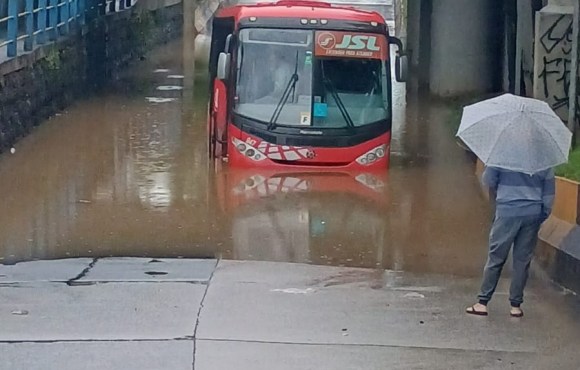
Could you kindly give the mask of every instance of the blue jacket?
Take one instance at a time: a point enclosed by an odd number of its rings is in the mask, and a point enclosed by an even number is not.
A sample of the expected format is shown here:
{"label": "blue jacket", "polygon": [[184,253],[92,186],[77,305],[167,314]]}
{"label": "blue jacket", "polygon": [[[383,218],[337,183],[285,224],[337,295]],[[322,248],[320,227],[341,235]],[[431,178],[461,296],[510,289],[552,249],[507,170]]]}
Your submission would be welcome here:
{"label": "blue jacket", "polygon": [[491,167],[487,167],[484,172],[482,182],[487,186],[496,194],[496,216],[502,217],[538,216],[543,220],[547,219],[552,211],[555,195],[555,179],[553,170],[546,170],[532,175]]}

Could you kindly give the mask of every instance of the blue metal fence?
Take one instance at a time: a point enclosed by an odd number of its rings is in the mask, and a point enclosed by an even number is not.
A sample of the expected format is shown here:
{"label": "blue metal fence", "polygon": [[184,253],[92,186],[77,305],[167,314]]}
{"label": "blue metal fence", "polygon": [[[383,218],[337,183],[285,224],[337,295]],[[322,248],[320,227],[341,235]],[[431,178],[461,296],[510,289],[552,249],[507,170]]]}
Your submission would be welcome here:
{"label": "blue metal fence", "polygon": [[32,51],[35,44],[41,45],[47,42],[56,40],[59,36],[63,36],[69,33],[71,25],[83,25],[84,19],[86,0],[7,0],[7,8],[3,14],[0,13],[0,29],[6,29],[5,40],[0,39],[0,47],[6,46],[7,57],[13,57],[17,56],[20,42],[23,42],[23,51]]}
{"label": "blue metal fence", "polygon": [[6,56],[10,58],[17,56],[20,51],[30,52],[37,45],[41,45],[66,35],[73,29],[84,24],[87,16],[103,14],[125,10],[133,6],[136,0],[0,0],[0,52],[6,47]]}

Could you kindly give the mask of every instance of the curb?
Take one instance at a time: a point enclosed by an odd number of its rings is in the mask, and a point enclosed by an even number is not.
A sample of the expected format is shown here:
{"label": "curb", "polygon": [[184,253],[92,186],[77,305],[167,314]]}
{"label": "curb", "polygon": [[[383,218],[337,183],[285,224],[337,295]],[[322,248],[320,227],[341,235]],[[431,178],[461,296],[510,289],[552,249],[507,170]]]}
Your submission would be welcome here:
{"label": "curb", "polygon": [[577,293],[580,293],[580,226],[576,224],[571,224],[556,217],[552,217],[545,222],[540,231],[540,238],[535,255],[537,263],[548,273],[548,276],[560,285]]}

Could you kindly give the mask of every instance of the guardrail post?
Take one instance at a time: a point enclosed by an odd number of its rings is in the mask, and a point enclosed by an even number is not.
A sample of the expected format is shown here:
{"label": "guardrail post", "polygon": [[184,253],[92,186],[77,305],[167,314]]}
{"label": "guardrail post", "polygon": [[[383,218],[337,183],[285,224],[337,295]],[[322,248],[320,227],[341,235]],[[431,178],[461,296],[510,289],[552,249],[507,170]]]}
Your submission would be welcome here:
{"label": "guardrail post", "polygon": [[85,12],[85,23],[90,23],[94,20],[96,11],[94,1],[92,0],[81,0],[84,2]]}
{"label": "guardrail post", "polygon": [[47,0],[38,0],[37,26],[39,32],[35,41],[39,44],[44,44],[46,41],[46,35],[47,13],[46,8],[47,4]]}
{"label": "guardrail post", "polygon": [[34,34],[35,30],[34,25],[34,20],[35,16],[34,11],[33,0],[26,0],[26,5],[25,9],[26,13],[26,29],[27,37],[24,43],[24,51],[32,51],[34,42]]}
{"label": "guardrail post", "polygon": [[58,36],[58,1],[60,0],[50,0],[50,5],[51,7],[49,11],[49,23],[50,27],[49,38],[52,41],[56,40]]}
{"label": "guardrail post", "polygon": [[98,18],[99,18],[101,14],[104,14],[105,4],[100,0],[83,0],[85,9],[85,22],[89,23],[94,22]]}
{"label": "guardrail post", "polygon": [[8,0],[8,14],[7,37],[10,42],[7,46],[7,57],[14,57],[17,55],[18,21],[18,0]]}
{"label": "guardrail post", "polygon": [[78,0],[78,5],[79,23],[82,27],[85,23],[86,11],[86,1],[84,0]]}
{"label": "guardrail post", "polygon": [[64,35],[68,34],[69,30],[69,4],[70,6],[69,0],[65,0],[61,3],[60,12],[60,20],[62,24],[62,26],[60,29],[60,35]]}
{"label": "guardrail post", "polygon": [[71,15],[70,13],[71,23],[72,21],[75,26],[78,24],[78,0],[71,0],[70,11]]}

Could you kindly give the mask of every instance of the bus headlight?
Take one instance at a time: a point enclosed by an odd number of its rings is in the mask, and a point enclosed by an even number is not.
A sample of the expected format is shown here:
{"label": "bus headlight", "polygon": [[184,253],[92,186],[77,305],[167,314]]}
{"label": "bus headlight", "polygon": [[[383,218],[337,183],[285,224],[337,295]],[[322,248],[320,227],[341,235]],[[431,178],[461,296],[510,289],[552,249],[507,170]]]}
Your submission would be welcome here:
{"label": "bus headlight", "polygon": [[382,158],[385,156],[385,149],[381,147],[378,149],[377,149],[375,153],[376,153],[377,157]]}
{"label": "bus headlight", "polygon": [[249,158],[254,161],[261,161],[266,159],[266,156],[258,150],[250,145],[236,138],[232,138],[232,141],[236,149],[243,155]]}
{"label": "bus headlight", "polygon": [[363,165],[369,165],[375,162],[380,159],[385,157],[387,149],[387,145],[383,143],[383,145],[377,147],[369,151],[356,159],[356,162]]}

